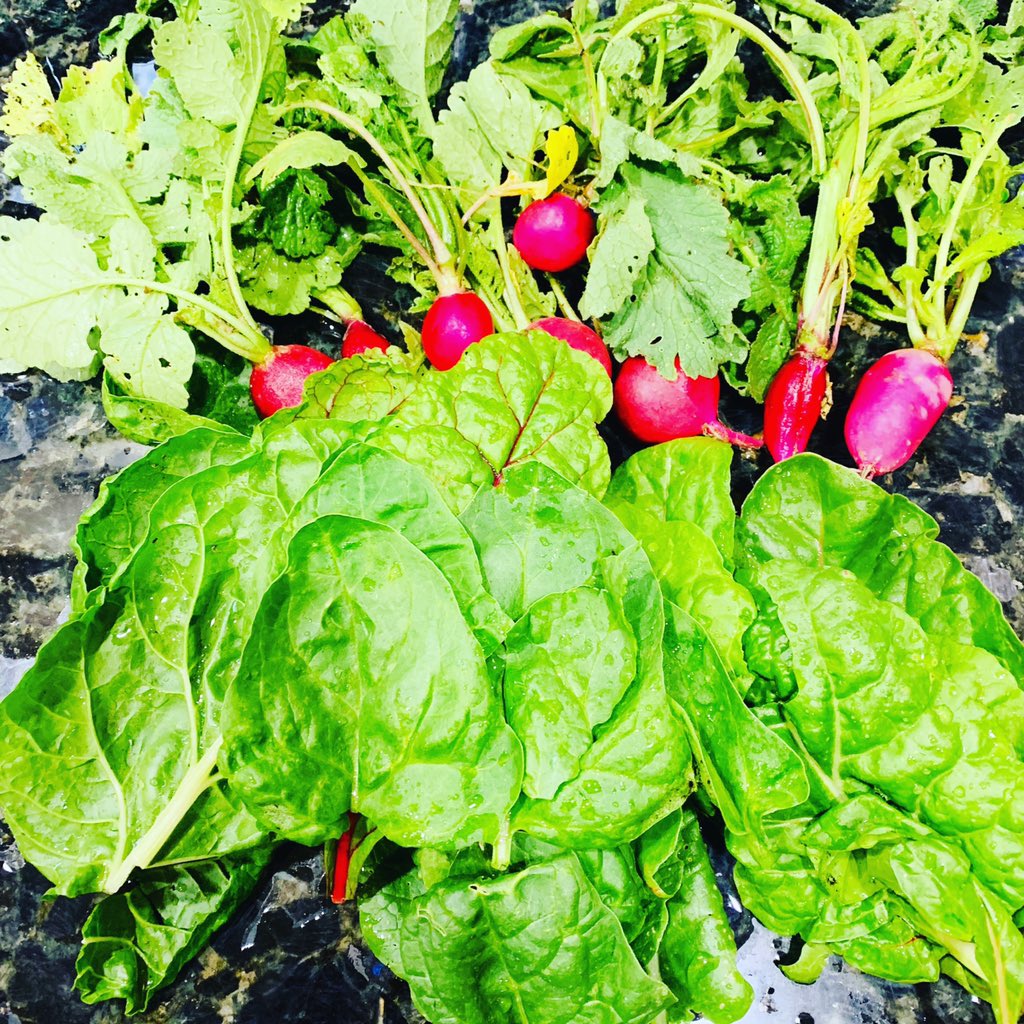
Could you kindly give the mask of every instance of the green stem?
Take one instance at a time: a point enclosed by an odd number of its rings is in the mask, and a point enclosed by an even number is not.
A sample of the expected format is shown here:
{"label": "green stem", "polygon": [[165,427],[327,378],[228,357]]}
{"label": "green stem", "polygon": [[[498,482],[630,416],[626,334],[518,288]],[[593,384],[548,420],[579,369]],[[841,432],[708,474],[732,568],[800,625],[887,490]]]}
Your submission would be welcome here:
{"label": "green stem", "polygon": [[590,128],[595,148],[600,149],[599,143],[603,121],[602,113],[607,107],[607,87],[603,76],[594,66],[592,58],[581,33],[575,24],[570,23],[569,28],[579,49],[587,86],[591,120]]}
{"label": "green stem", "polygon": [[387,198],[381,188],[357,165],[353,170],[363,186],[365,192],[385,213],[432,275],[440,288],[441,270],[430,254]]}
{"label": "green stem", "polygon": [[559,282],[555,276],[547,273],[546,278],[559,306],[565,317],[576,322],[582,322],[581,318],[573,308]]}
{"label": "green stem", "polygon": [[977,292],[988,268],[987,262],[976,266],[964,279],[960,287],[958,296],[950,317],[943,337],[936,346],[937,352],[944,361],[948,361],[965,330]]}
{"label": "green stem", "polygon": [[[652,83],[652,96],[657,97],[662,87],[667,53],[667,34],[663,23],[659,27],[659,35],[655,66]],[[657,123],[656,110],[653,106],[648,112],[646,122],[646,134],[653,136]]]}
{"label": "green stem", "polygon": [[841,137],[829,167],[819,186],[808,256],[800,303],[801,339],[809,335],[810,347],[825,342],[832,325],[832,311],[834,307],[833,285],[842,254],[837,252],[840,234],[839,209],[848,192],[850,182],[853,175],[857,140],[856,125],[850,125]]}
{"label": "green stem", "polygon": [[511,271],[508,255],[500,213],[490,220],[488,228],[491,236],[491,242],[499,263],[504,281],[504,298],[507,306],[513,317],[517,329],[522,330],[526,328],[530,322],[525,312],[517,285]]}
{"label": "green stem", "polygon": [[676,2],[669,2],[650,9],[634,17],[612,36],[610,41],[631,35],[652,21],[661,21],[671,14],[683,12],[725,24],[759,46],[779,71],[783,80],[800,107],[807,126],[814,173],[821,176],[827,167],[827,152],[823,125],[809,86],[782,47],[753,23],[730,11],[702,3],[695,3],[684,6]]}
{"label": "green stem", "polygon": [[[919,255],[917,226],[913,214],[913,198],[904,188],[896,188],[894,195],[902,217],[907,237],[905,262],[907,266],[916,269]],[[902,294],[905,310],[907,331],[913,345],[917,348],[925,342],[925,334],[921,324],[914,292],[919,286],[907,277],[902,283]]]}
{"label": "green stem", "polygon": [[442,275],[438,282],[439,289],[443,295],[458,290],[458,282],[454,281],[454,288],[448,277],[454,264],[454,257],[429,217],[419,197],[386,148],[355,118],[329,104],[314,99],[287,105],[280,110],[282,114],[301,109],[315,110],[331,118],[361,140],[377,155],[405,196],[421,224],[433,251],[435,263]]}
{"label": "green stem", "polygon": [[159,282],[122,277],[112,277],[99,282],[105,285],[128,288],[137,288],[168,295],[180,302],[189,304],[201,309],[233,328],[249,344],[238,344],[225,334],[212,332],[199,328],[228,350],[251,362],[260,363],[270,351],[272,346],[257,326],[247,323],[211,302],[190,292]]}
{"label": "green stem", "polygon": [[255,331],[260,331],[244,298],[238,278],[234,256],[232,215],[234,211],[234,190],[249,128],[258,104],[266,68],[266,59],[257,79],[257,83],[248,96],[239,121],[235,129],[231,148],[226,165],[220,203],[220,225],[222,257],[228,290],[242,319]]}
{"label": "green stem", "polygon": [[973,190],[976,181],[985,163],[996,147],[1003,132],[1009,123],[1008,119],[1003,126],[995,128],[983,146],[970,161],[943,230],[937,249],[933,273],[933,279],[938,297],[938,303],[936,307],[944,309],[945,301],[945,289],[942,283],[947,266],[954,236],[957,229],[967,201]]}
{"label": "green stem", "polygon": [[218,738],[198,761],[185,774],[177,786],[174,794],[147,831],[135,844],[129,854],[109,877],[105,891],[112,893],[118,891],[127,881],[135,868],[147,868],[167,842],[186,814],[203,792],[218,781],[218,776],[210,774],[214,771],[223,739]]}

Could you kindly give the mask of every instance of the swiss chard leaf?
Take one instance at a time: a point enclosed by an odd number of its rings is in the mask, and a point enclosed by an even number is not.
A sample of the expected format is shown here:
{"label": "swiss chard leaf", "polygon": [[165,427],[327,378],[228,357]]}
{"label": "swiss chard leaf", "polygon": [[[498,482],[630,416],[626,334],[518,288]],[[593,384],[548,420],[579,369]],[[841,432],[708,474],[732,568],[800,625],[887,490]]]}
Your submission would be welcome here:
{"label": "swiss chard leaf", "polygon": [[339,835],[347,811],[364,812],[387,837],[404,844],[449,847],[496,840],[521,784],[521,761],[515,737],[506,726],[481,652],[442,574],[423,554],[391,529],[347,516],[327,516],[300,530],[290,546],[288,569],[266,592],[223,714],[225,768],[249,807],[279,835],[314,843]]}
{"label": "swiss chard leaf", "polygon": [[744,504],[739,525],[739,538],[746,563],[764,563],[771,559],[791,559],[807,565],[830,566],[851,571],[877,595],[905,609],[931,634],[941,635],[992,652],[1018,678],[1024,678],[1024,646],[1006,621],[999,602],[947,547],[935,540],[939,528],[931,517],[900,495],[893,495],[844,468],[807,453],[772,468],[759,481]]}
{"label": "swiss chard leaf", "polygon": [[[658,584],[638,544],[594,498],[535,463],[511,470],[501,486],[481,492],[462,518],[479,550],[488,589],[517,624],[506,640],[504,694],[507,717],[525,749],[524,796],[513,815],[513,826],[569,847],[604,847],[630,841],[684,800],[691,787],[688,743],[665,693],[659,647],[649,641],[664,628]],[[560,725],[569,707],[572,726]]]}
{"label": "swiss chard leaf", "polygon": [[417,1007],[436,1024],[488,1024],[500,1020],[527,1020],[541,1024],[589,1024],[596,1019],[642,1024],[655,1018],[673,999],[665,987],[647,975],[632,952],[617,917],[606,907],[574,854],[563,854],[504,876],[450,880],[427,890],[413,880],[403,878],[361,902],[361,923],[370,948],[409,982]]}
{"label": "swiss chard leaf", "polygon": [[125,999],[127,1015],[145,1011],[157,992],[173,981],[183,966],[206,946],[217,930],[231,918],[251,892],[269,860],[270,848],[259,848],[219,860],[158,869],[145,873],[130,891],[105,897],[93,910],[83,927],[83,946],[76,963],[75,988],[84,1002],[92,1004],[109,999]]}
{"label": "swiss chard leaf", "polygon": [[677,1006],[669,1010],[670,1020],[684,1020],[694,1011],[716,1024],[726,1024],[741,1019],[753,1002],[753,990],[736,968],[735,939],[726,914],[695,814],[689,810],[682,810],[677,854],[681,868],[677,889],[668,900],[668,923],[658,951],[658,966],[662,980],[678,1000]]}
{"label": "swiss chard leaf", "polygon": [[497,335],[469,347],[457,365],[447,372],[426,374],[419,387],[407,397],[376,443],[393,451],[426,472],[456,511],[465,508],[479,488],[500,482],[509,469],[524,462],[539,461],[589,492],[603,494],[610,476],[607,449],[594,428],[612,405],[609,380],[597,361],[540,331],[521,334]]}
{"label": "swiss chard leaf", "polygon": [[[60,629],[16,690],[0,706],[0,746],[8,769],[0,786],[0,801],[22,847],[61,893],[117,890],[134,868],[213,857],[259,843],[263,832],[233,798],[224,778],[213,771],[221,741],[218,720],[223,694],[234,675],[262,593],[284,565],[288,537],[281,530],[291,508],[316,480],[324,464],[347,438],[347,431],[333,424],[304,422],[270,432],[256,453],[236,465],[212,465],[169,486],[149,510],[148,532],[114,584],[79,617]],[[53,749],[70,769],[54,772]],[[77,822],[72,840],[65,833],[70,819]]]}

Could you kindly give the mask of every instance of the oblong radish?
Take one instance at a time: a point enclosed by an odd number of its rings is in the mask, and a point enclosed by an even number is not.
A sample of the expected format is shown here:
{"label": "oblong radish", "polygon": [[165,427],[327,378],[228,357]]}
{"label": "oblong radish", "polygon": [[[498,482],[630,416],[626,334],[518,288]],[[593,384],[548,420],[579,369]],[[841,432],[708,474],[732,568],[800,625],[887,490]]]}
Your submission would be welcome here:
{"label": "oblong radish", "polygon": [[797,351],[779,370],[773,379],[765,397],[764,428],[764,442],[776,463],[805,450],[810,437],[822,414],[822,408],[828,386],[827,360],[805,351]]}
{"label": "oblong radish", "polygon": [[530,203],[517,218],[512,235],[513,243],[526,263],[534,269],[552,272],[565,270],[582,260],[594,236],[595,228],[593,215],[577,201],[561,192]]}
{"label": "oblong radish", "polygon": [[448,370],[458,362],[466,348],[494,332],[493,320],[486,304],[475,294],[468,292],[457,292],[438,297],[427,312],[423,325],[422,340],[424,352],[431,364],[438,370]]}
{"label": "oblong radish", "polygon": [[560,317],[544,317],[529,325],[529,329],[541,330],[566,342],[570,347],[590,355],[602,365],[610,377],[612,373],[612,362],[607,348],[597,333],[581,322]]}
{"label": "oblong radish", "polygon": [[302,400],[304,383],[308,376],[325,368],[335,362],[332,358],[317,350],[303,345],[272,346],[269,354],[264,361],[253,366],[250,381],[250,392],[254,405],[261,416],[266,417],[281,409],[298,405]]}
{"label": "oblong radish", "polygon": [[362,320],[354,319],[349,322],[343,339],[341,351],[342,358],[348,358],[369,351],[386,351],[390,343]]}
{"label": "oblong radish", "polygon": [[675,380],[668,380],[641,357],[631,357],[622,365],[614,386],[614,407],[621,421],[641,442],[658,443],[678,438],[705,435],[748,447],[759,447],[763,443],[759,438],[733,431],[718,420],[720,385],[718,376],[691,378],[682,373],[677,359]]}
{"label": "oblong radish", "polygon": [[933,353],[920,349],[903,349],[886,353],[867,370],[857,388],[845,422],[845,437],[849,450],[865,475],[885,474],[899,468],[908,461],[948,406],[953,390],[952,377],[943,361]]}

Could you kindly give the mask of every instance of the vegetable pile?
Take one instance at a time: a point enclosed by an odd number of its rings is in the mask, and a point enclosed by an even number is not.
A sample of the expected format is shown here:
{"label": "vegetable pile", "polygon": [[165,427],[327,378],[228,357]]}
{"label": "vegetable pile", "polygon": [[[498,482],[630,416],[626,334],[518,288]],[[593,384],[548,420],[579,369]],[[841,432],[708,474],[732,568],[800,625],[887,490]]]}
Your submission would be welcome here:
{"label": "vegetable pile", "polygon": [[736,516],[730,499],[730,446],[712,439],[681,439],[640,452],[609,477],[607,453],[595,429],[612,400],[606,372],[589,356],[541,332],[485,338],[449,372],[408,372],[376,353],[341,361],[311,380],[304,404],[271,417],[252,435],[203,426],[172,439],[107,482],[77,533],[72,615],[2,705],[0,804],[22,850],[63,895],[107,893],[87,921],[76,986],[87,1002],[118,996],[139,1011],[243,901],[279,840],[318,844],[347,833],[339,858],[341,897],[358,891],[362,928],[373,951],[410,983],[416,1003],[432,1022],[680,1019],[697,1011],[716,1021],[738,1020],[751,1001],[695,814],[720,813],[743,902],[770,927],[806,940],[794,976],[810,981],[830,952],[895,981],[931,981],[944,971],[990,1002],[1006,1024],[1024,1010],[1024,941],[1014,920],[1024,906],[1023,837],[1015,804],[1024,778],[1024,652],[994,598],[936,539],[936,524],[912,504],[814,455],[799,456],[767,472]]}
{"label": "vegetable pile", "polygon": [[[738,1021],[752,1001],[701,833],[702,819],[720,819],[743,904],[771,929],[803,940],[791,978],[813,981],[829,955],[896,982],[954,978],[1012,1024],[1024,1013],[1024,651],[996,600],[938,539],[934,520],[866,479],[904,465],[951,400],[953,353],[992,259],[1024,240],[1024,215],[1004,137],[1022,118],[1022,0],[1000,25],[986,3],[911,0],[855,26],[814,0],[764,6],[769,32],[722,2],[623,2],[606,18],[588,1],[496,32],[489,57],[438,101],[454,36],[453,0],[362,0],[303,39],[286,32],[301,6],[286,0],[182,1],[165,18],[147,1],[104,33],[105,60],[69,71],[57,98],[32,57],[15,69],[1,120],[4,169],[43,212],[39,220],[0,219],[0,369],[86,378],[103,368],[103,407],[124,435],[159,446],[104,484],[76,533],[71,615],[0,708],[0,806],[21,850],[63,896],[103,894],[85,925],[76,986],[85,1002],[119,997],[140,1013],[249,896],[278,843],[329,844],[334,899],[358,898],[364,937],[434,1024]],[[828,371],[847,306],[905,326],[913,347],[886,354],[863,378],[845,427],[859,473],[803,452],[829,398]],[[399,285],[392,323],[371,325],[341,279],[364,247]],[[731,445],[762,447],[776,459],[736,513],[730,491]],[[764,437],[738,433],[719,419],[721,381],[765,404]],[[614,470],[597,427],[612,410],[647,448]],[[311,312],[342,328],[340,359],[305,343]],[[145,44],[155,59],[153,82],[132,79],[127,54]]]}
{"label": "vegetable pile", "polygon": [[[0,128],[11,139],[2,166],[44,215],[39,221],[0,220],[0,370],[41,369],[66,379],[105,371],[108,414],[127,436],[149,442],[166,439],[203,417],[241,427],[301,400],[301,383],[332,358],[304,341],[310,322],[281,319],[310,311],[345,327],[342,356],[390,346],[341,284],[344,271],[365,247],[404,289],[392,317],[424,315],[421,338],[400,322],[408,357],[447,371],[483,336],[540,325],[608,365],[622,361],[614,406],[622,423],[644,442],[705,434],[768,450],[776,461],[805,450],[830,401],[828,372],[848,304],[873,318],[904,325],[913,350],[896,350],[868,372],[850,410],[846,433],[851,453],[865,476],[891,472],[909,459],[952,399],[953,379],[947,367],[992,260],[1024,240],[1024,206],[1013,184],[1020,168],[1006,139],[1022,119],[1024,5],[1014,0],[1001,24],[995,2],[901,0],[891,12],[852,23],[816,0],[764,4],[770,32],[721,1],[623,2],[606,18],[587,0],[494,33],[488,58],[438,101],[455,31],[455,0],[361,0],[305,39],[284,34],[302,6],[292,0],[180,3],[164,18],[147,2],[112,24],[100,41],[109,58],[70,70],[56,99],[33,56],[20,62],[8,87]],[[718,420],[720,379],[764,405],[764,437],[735,433]],[[146,45],[154,57],[153,75],[135,83],[126,56]]]}

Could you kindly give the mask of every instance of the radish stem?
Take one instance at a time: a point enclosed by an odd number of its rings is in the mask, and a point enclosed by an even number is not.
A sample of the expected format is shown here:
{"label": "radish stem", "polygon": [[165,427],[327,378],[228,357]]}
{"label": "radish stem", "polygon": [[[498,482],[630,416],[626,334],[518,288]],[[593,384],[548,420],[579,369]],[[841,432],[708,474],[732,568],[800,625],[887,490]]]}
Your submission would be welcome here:
{"label": "radish stem", "polygon": [[289,104],[279,110],[282,115],[292,111],[304,109],[317,111],[333,119],[369,146],[385,166],[405,196],[421,224],[433,251],[435,263],[439,271],[438,282],[439,290],[444,294],[458,289],[458,283],[451,280],[454,276],[454,257],[429,217],[419,197],[388,151],[359,121],[335,107],[321,101],[309,100],[299,103]]}
{"label": "radish stem", "polygon": [[545,275],[550,288],[554,295],[560,309],[566,318],[582,324],[582,320],[569,301],[556,277],[550,273]]}

